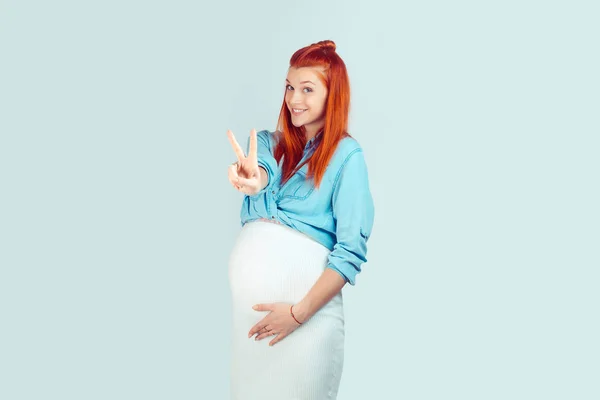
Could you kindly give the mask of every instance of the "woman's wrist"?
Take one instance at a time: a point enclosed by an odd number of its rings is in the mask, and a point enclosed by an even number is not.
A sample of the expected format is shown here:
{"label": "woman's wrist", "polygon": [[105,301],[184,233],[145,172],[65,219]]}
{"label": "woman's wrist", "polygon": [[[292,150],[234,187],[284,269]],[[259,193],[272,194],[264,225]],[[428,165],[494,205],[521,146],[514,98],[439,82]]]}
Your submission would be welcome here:
{"label": "woman's wrist", "polygon": [[298,303],[293,305],[291,309],[293,313],[293,315],[298,322],[303,323],[310,318],[310,311],[306,304],[302,300]]}

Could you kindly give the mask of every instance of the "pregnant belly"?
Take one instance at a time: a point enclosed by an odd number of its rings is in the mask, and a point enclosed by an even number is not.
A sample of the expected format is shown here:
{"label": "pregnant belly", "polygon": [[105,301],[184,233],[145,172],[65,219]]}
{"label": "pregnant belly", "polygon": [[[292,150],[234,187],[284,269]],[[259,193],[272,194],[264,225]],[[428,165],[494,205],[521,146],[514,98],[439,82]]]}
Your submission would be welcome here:
{"label": "pregnant belly", "polygon": [[284,225],[254,221],[246,224],[241,230],[229,258],[229,279],[233,300],[246,303],[261,302],[297,302],[302,299],[322,274],[327,264],[330,251],[304,234]]}

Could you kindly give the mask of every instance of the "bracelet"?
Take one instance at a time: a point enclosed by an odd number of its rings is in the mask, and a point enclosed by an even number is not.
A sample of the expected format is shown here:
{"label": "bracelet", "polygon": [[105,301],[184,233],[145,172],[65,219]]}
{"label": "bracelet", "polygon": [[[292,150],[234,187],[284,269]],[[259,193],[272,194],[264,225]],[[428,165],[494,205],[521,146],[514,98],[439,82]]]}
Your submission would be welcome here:
{"label": "bracelet", "polygon": [[291,315],[298,324],[303,324],[299,322],[294,315],[292,311],[292,309],[293,305],[291,306],[290,307],[290,313]]}

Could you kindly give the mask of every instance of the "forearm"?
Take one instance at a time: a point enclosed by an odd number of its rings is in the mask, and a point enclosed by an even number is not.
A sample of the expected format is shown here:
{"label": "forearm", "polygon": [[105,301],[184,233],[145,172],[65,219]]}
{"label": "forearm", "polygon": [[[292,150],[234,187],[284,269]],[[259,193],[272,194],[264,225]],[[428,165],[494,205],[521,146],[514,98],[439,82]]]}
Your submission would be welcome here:
{"label": "forearm", "polygon": [[302,323],[307,320],[326,304],[344,287],[346,280],[338,273],[330,268],[325,268],[325,270],[306,295],[300,302],[293,306],[293,311],[296,318]]}

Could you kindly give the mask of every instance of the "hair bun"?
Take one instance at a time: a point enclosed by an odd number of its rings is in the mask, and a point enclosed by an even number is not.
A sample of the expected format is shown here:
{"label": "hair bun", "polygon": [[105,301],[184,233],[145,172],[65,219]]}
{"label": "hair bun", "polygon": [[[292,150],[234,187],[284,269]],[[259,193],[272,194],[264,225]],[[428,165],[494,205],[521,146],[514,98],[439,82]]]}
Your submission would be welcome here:
{"label": "hair bun", "polygon": [[329,49],[335,51],[336,49],[336,44],[331,40],[322,40],[324,41],[320,41],[315,44],[318,47],[322,49]]}

